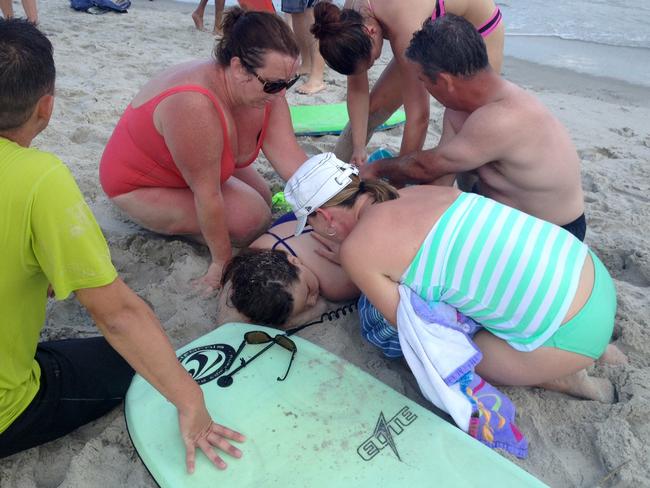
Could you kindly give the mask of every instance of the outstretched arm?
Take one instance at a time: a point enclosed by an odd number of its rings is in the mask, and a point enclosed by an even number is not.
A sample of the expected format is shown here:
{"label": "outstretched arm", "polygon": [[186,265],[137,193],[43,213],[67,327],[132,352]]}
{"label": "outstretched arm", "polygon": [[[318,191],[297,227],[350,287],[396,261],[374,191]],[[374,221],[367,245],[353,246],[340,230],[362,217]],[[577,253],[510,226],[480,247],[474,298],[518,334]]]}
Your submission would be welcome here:
{"label": "outstretched arm", "polygon": [[227,463],[213,450],[213,446],[237,458],[241,456],[241,452],[229,443],[228,439],[235,440],[240,442],[244,440],[244,436],[221,425],[214,423],[205,405],[202,390],[177,360],[175,353],[157,318],[149,306],[132,291],[121,279],[118,278],[110,284],[102,287],[81,289],[76,291],[77,298],[87,309],[97,325],[113,348],[141,375],[150,383],[178,409],[181,434],[186,448],[186,466],[189,473],[193,472],[195,464],[195,451],[198,446],[218,468],[224,469]]}
{"label": "outstretched arm", "polygon": [[161,122],[161,132],[173,158],[184,179],[192,191],[200,230],[203,238],[211,253],[212,261],[203,281],[207,289],[217,290],[223,266],[232,254],[232,250],[225,212],[225,205],[221,191],[220,176],[224,143],[224,131],[217,112],[210,100],[202,94],[189,92],[177,94],[164,100],[155,111]]}
{"label": "outstretched arm", "polygon": [[366,71],[362,73],[348,76],[347,81],[347,106],[352,142],[352,154],[349,162],[358,166],[363,166],[367,161],[367,152],[366,147],[367,143],[368,131],[369,104],[370,94],[368,75]]}
{"label": "outstretched arm", "polygon": [[442,177],[476,169],[490,162],[500,160],[506,152],[510,138],[503,136],[511,130],[506,114],[496,115],[499,111],[489,108],[481,108],[468,117],[460,130],[454,134],[448,115],[449,111],[445,112],[441,142],[436,148],[415,152],[399,157],[380,160],[360,172],[363,179],[386,178],[397,186],[415,183],[430,183]]}
{"label": "outstretched arm", "polygon": [[289,107],[284,97],[278,97],[273,101],[268,123],[269,125],[263,145],[262,149],[265,155],[271,164],[283,180],[286,182],[307,158],[305,151],[301,148],[297,141],[291,121]]}
{"label": "outstretched arm", "polygon": [[429,105],[430,97],[424,85],[419,79],[416,64],[407,59],[405,53],[411,39],[413,30],[406,28],[390,43],[399,69],[402,92],[402,97],[406,118],[400,151],[400,155],[405,155],[421,150],[425,142],[429,121]]}

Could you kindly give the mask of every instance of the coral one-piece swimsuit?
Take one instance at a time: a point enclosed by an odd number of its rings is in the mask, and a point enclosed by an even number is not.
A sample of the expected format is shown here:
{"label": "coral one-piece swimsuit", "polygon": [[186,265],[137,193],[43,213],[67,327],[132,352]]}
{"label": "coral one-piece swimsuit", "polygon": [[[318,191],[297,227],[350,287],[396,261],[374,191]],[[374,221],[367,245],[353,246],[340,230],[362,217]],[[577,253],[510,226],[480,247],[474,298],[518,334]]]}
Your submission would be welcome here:
{"label": "coral one-piece swimsuit", "polygon": [[[163,138],[154,126],[153,113],[160,102],[170,96],[180,92],[198,92],[208,97],[212,102],[219,116],[223,132],[223,151],[221,157],[221,169],[220,180],[222,184],[232,175],[237,167],[230,143],[225,116],[217,98],[206,88],[195,85],[183,85],[167,89],[137,108],[129,105],[119,121],[104,151],[99,168],[100,182],[106,194],[111,198],[141,188],[152,187],[175,188],[189,188],[177,166]],[[262,129],[258,138],[256,149],[252,158],[240,167],[248,166],[256,159],[264,140],[270,112],[270,105],[266,105]]]}

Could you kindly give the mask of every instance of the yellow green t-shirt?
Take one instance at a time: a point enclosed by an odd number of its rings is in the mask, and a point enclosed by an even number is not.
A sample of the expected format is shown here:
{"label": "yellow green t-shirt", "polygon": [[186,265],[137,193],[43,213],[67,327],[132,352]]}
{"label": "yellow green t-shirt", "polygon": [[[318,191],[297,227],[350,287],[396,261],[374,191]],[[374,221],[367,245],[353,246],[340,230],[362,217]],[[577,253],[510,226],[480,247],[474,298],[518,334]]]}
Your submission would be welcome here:
{"label": "yellow green t-shirt", "polygon": [[27,407],[39,389],[40,369],[34,358],[41,328],[44,324],[48,284],[51,284],[58,300],[66,299],[74,290],[103,286],[113,282],[117,277],[106,242],[69,169],[54,155],[34,149],[24,148],[4,138],[0,138],[0,432],[4,431]]}

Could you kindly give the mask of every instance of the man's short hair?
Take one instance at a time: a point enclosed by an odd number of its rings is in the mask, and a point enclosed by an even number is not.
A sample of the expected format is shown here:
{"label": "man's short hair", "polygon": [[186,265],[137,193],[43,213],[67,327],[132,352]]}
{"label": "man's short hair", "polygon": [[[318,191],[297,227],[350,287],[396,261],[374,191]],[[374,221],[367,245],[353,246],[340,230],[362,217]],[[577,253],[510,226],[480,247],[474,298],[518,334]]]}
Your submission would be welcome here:
{"label": "man's short hair", "polygon": [[423,73],[434,83],[438,74],[444,72],[457,76],[469,77],[488,67],[488,61],[487,50],[483,39],[474,26],[463,17],[447,14],[434,20],[428,19],[424,22],[422,29],[415,33],[406,51],[407,58],[421,65]]}
{"label": "man's short hair", "polygon": [[44,95],[53,93],[55,78],[55,70],[52,45],[45,35],[29,21],[22,19],[0,19],[0,131],[15,129],[21,126],[28,120],[40,98]]}

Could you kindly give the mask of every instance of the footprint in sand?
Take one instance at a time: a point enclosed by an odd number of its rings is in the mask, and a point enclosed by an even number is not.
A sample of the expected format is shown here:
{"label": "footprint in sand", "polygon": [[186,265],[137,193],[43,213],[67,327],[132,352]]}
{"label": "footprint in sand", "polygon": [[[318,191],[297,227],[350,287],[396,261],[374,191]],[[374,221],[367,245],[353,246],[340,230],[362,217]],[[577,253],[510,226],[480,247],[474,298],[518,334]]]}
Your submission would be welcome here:
{"label": "footprint in sand", "polygon": [[617,185],[612,185],[612,189],[616,192],[630,197],[641,202],[646,203],[650,203],[650,198],[647,194],[647,190],[643,189],[638,186],[625,184],[621,186]]}
{"label": "footprint in sand", "polygon": [[582,182],[583,190],[589,192],[596,193],[600,192],[600,186],[596,182],[592,174],[584,174],[582,178]]}
{"label": "footprint in sand", "polygon": [[611,159],[619,159],[620,155],[615,152],[611,149],[606,147],[596,147],[594,149],[596,153],[601,155],[606,158]]}
{"label": "footprint in sand", "polygon": [[89,141],[91,136],[91,130],[87,127],[78,127],[69,137],[70,141],[76,144],[83,144]]}
{"label": "footprint in sand", "polygon": [[582,149],[578,150],[578,154],[580,158],[583,162],[596,162],[602,160],[603,156],[601,152],[598,152],[597,148],[592,148],[588,149]]}
{"label": "footprint in sand", "polygon": [[625,127],[621,128],[611,128],[609,129],[610,131],[626,138],[633,137],[636,135],[634,131],[630,128],[628,127]]}
{"label": "footprint in sand", "polygon": [[621,263],[619,270],[616,274],[616,278],[638,287],[646,287],[650,286],[650,264],[647,259],[641,252],[628,250],[619,252],[620,263]]}
{"label": "footprint in sand", "polygon": [[643,145],[646,147],[650,148],[650,135],[647,135],[642,142],[642,146]]}

